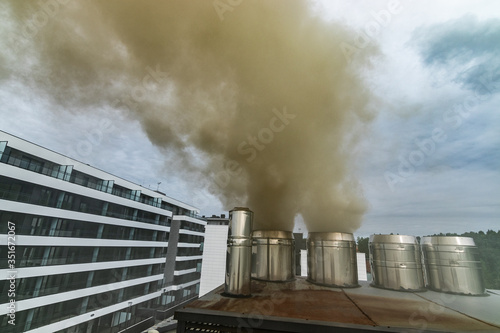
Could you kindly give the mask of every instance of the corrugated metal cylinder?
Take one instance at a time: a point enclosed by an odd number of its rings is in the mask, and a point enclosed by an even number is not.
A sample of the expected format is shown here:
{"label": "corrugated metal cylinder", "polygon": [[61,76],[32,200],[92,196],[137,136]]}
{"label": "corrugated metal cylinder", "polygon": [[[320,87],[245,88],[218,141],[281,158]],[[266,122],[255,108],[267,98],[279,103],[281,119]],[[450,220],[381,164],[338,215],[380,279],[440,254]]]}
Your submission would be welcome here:
{"label": "corrugated metal cylinder", "polygon": [[485,290],[482,273],[482,268],[477,247],[476,247],[473,239],[468,237],[448,236],[431,236],[422,238],[421,244],[427,277],[428,287],[436,291],[469,295],[483,295]]}
{"label": "corrugated metal cylinder", "polygon": [[353,234],[349,233],[331,232],[313,232],[308,235],[307,243],[308,257],[308,281],[317,284],[333,287],[358,287],[357,261],[356,254],[356,245]]}
{"label": "corrugated metal cylinder", "polygon": [[251,258],[252,244],[251,235],[253,219],[253,212],[247,208],[241,207],[237,207],[229,212],[229,224],[227,246],[226,266],[225,287],[225,295],[237,297],[247,297],[251,295]]}
{"label": "corrugated metal cylinder", "polygon": [[370,260],[373,281],[371,285],[380,288],[404,291],[421,291],[425,290],[420,249],[417,239],[413,236],[399,235],[371,235],[369,240]]}
{"label": "corrugated metal cylinder", "polygon": [[295,257],[294,240],[292,232],[273,230],[258,230],[253,232],[252,237],[252,278],[267,281],[290,281],[295,279]]}

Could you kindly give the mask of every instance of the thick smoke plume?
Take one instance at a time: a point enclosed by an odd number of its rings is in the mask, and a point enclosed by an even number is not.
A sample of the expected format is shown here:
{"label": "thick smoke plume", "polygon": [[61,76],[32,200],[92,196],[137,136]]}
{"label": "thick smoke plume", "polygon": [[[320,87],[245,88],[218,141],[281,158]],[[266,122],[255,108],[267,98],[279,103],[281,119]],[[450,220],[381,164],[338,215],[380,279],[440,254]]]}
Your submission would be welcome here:
{"label": "thick smoke plume", "polygon": [[310,231],[353,231],[358,227],[366,206],[353,170],[352,150],[362,134],[364,125],[373,117],[368,107],[371,97],[359,75],[369,62],[369,48],[356,51],[354,61],[349,65],[339,45],[354,40],[355,34],[339,24],[325,22],[303,1],[278,0],[268,1],[126,0],[86,1],[52,0],[35,3],[13,0],[2,10],[8,10],[13,23],[11,44],[18,66],[0,69],[17,77],[71,112],[107,106],[121,110],[139,121],[152,142],[164,149],[168,165],[189,174],[195,185],[206,184],[228,209],[238,205],[246,205],[254,211],[256,228],[292,230],[295,216],[301,213]]}

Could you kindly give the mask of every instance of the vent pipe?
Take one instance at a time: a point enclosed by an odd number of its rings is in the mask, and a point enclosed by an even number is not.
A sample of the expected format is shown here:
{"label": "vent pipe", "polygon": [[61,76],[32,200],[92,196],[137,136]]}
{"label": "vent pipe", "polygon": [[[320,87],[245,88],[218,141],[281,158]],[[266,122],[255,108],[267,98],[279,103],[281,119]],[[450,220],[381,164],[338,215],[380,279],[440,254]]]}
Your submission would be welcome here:
{"label": "vent pipe", "polygon": [[251,294],[251,262],[252,240],[251,235],[252,231],[253,213],[250,209],[243,207],[236,207],[229,212],[229,222],[227,246],[226,266],[225,287],[224,296],[241,297],[249,297]]}
{"label": "vent pipe", "polygon": [[421,291],[425,290],[420,249],[417,239],[413,236],[399,235],[371,235],[369,241],[370,259],[373,281],[371,285],[375,287],[403,291]]}
{"label": "vent pipe", "polygon": [[308,258],[308,281],[317,284],[332,287],[338,287],[347,288],[359,286],[358,282],[356,249],[356,244],[352,233],[328,232],[313,232],[308,234],[307,244]]}
{"label": "vent pipe", "polygon": [[485,291],[482,274],[482,268],[477,247],[476,247],[473,239],[469,237],[447,236],[432,236],[428,237],[423,237],[421,243],[427,277],[428,288],[437,291],[459,294],[470,295],[483,295]]}
{"label": "vent pipe", "polygon": [[277,281],[282,282],[287,281],[291,281],[295,279],[295,243],[292,232],[275,230],[257,230],[253,232],[252,251],[252,278],[267,281]]}

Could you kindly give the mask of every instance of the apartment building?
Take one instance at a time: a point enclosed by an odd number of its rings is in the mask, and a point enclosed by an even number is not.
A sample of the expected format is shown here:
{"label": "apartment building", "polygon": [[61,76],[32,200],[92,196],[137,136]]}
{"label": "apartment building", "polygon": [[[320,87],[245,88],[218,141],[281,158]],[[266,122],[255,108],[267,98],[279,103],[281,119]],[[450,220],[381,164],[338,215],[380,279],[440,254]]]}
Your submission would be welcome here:
{"label": "apartment building", "polygon": [[124,330],[136,331],[168,316],[178,306],[198,296],[199,292],[204,236],[206,221],[198,216],[196,208],[155,191],[143,187],[4,132],[0,131],[0,324],[2,332],[65,332],[108,332],[112,333]]}

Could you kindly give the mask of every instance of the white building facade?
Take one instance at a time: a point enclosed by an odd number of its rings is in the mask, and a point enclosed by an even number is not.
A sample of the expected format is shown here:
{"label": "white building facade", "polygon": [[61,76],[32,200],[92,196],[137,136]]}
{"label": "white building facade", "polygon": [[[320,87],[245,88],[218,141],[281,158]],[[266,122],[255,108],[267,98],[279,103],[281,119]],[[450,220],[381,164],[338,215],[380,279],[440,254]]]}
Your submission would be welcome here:
{"label": "white building facade", "polygon": [[0,131],[0,326],[2,332],[87,332],[117,332],[136,325],[135,331],[171,314],[174,308],[198,296],[199,292],[204,236],[206,221],[198,217],[196,208],[54,152]]}
{"label": "white building facade", "polygon": [[229,220],[224,217],[217,217],[207,218],[202,267],[200,289],[199,297],[204,295],[223,284],[224,284],[226,264],[228,229]]}

